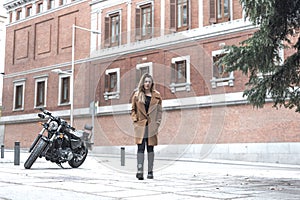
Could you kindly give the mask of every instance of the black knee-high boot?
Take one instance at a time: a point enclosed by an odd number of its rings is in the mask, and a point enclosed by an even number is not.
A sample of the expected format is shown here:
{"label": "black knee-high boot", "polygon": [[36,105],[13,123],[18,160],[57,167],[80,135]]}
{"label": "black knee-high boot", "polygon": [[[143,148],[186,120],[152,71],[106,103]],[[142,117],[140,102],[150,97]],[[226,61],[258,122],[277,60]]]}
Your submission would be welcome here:
{"label": "black knee-high boot", "polygon": [[138,180],[142,180],[144,179],[143,175],[143,171],[144,167],[143,169],[144,163],[144,153],[137,153],[137,171],[136,178],[140,179]]}
{"label": "black knee-high boot", "polygon": [[153,175],[153,170],[154,156],[154,152],[148,152],[148,173],[147,177],[148,179],[152,179],[154,178]]}

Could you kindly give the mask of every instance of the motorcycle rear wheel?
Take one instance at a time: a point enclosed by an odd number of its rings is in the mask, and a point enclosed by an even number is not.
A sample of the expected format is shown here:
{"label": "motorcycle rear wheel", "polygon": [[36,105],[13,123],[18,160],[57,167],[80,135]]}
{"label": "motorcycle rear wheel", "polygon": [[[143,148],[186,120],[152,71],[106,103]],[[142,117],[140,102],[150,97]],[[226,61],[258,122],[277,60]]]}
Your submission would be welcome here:
{"label": "motorcycle rear wheel", "polygon": [[69,161],[68,160],[69,165],[73,168],[77,168],[82,165],[86,158],[88,153],[88,148],[87,148],[84,146],[82,146],[80,152],[76,152],[76,153],[81,154],[82,158],[77,158],[79,157],[75,156]]}
{"label": "motorcycle rear wheel", "polygon": [[25,169],[29,169],[31,168],[33,164],[36,160],[41,154],[47,145],[48,143],[42,139],[40,139],[40,140],[24,164]]}

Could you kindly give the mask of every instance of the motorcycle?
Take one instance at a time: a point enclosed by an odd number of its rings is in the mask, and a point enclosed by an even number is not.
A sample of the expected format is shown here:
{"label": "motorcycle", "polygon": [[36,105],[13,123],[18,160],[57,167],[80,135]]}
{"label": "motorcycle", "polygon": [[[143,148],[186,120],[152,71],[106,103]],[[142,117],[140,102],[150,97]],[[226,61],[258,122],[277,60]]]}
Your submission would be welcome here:
{"label": "motorcycle", "polygon": [[[42,113],[38,114],[39,118],[44,119],[48,119],[47,122],[40,124],[44,127],[35,139],[30,148],[29,151],[31,153],[28,158],[24,164],[25,169],[30,169],[39,156],[40,158],[44,157],[48,161],[55,163],[63,168],[62,163],[68,162],[69,165],[73,168],[77,168],[82,165],[86,158],[88,153],[88,149],[91,147],[92,143],[90,142],[91,136],[91,131],[93,127],[86,125],[84,130],[77,130],[73,127],[72,127],[64,120],[59,117],[53,116],[52,113],[42,108],[41,109],[40,109]],[[47,132],[47,134],[43,133]]]}

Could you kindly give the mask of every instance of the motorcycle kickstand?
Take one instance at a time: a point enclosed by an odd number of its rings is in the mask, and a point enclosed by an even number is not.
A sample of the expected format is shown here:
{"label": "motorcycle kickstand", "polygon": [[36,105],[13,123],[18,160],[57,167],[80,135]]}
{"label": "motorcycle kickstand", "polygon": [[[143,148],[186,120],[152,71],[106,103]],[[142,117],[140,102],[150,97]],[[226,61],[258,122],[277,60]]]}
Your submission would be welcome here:
{"label": "motorcycle kickstand", "polygon": [[63,169],[65,169],[62,165],[61,163],[56,163],[57,165]]}

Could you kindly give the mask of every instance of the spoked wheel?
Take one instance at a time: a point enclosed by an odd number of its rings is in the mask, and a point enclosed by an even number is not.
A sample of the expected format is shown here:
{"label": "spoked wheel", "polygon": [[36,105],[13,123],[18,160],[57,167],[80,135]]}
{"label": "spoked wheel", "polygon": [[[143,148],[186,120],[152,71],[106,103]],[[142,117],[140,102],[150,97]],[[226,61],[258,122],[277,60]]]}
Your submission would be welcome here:
{"label": "spoked wheel", "polygon": [[75,152],[74,151],[75,156],[69,161],[68,160],[69,165],[73,168],[77,168],[82,165],[86,158],[88,153],[88,148],[87,148],[84,146],[83,146],[80,148]]}
{"label": "spoked wheel", "polygon": [[33,164],[36,160],[41,154],[48,144],[45,140],[41,139],[40,140],[24,164],[24,166],[26,169],[30,169]]}

